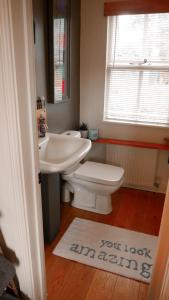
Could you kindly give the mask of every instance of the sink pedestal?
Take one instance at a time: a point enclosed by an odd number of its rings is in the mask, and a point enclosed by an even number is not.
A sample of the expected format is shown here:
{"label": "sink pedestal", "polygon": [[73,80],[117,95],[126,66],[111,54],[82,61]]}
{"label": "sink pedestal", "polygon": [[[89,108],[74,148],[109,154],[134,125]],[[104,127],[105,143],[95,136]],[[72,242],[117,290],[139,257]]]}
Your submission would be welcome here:
{"label": "sink pedestal", "polygon": [[55,173],[51,173],[53,174],[42,174],[41,177],[41,185],[42,201],[43,221],[44,239],[45,243],[51,243],[54,239],[58,233],[60,228],[60,175]]}

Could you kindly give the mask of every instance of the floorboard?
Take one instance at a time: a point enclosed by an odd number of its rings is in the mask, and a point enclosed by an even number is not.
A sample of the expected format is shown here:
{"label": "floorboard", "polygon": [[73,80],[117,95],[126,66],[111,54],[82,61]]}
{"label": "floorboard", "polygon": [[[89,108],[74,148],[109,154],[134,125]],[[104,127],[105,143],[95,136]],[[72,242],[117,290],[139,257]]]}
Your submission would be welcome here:
{"label": "floorboard", "polygon": [[48,300],[133,300],[147,300],[148,284],[129,279],[124,277],[97,269],[53,255],[52,252],[58,242],[72,221],[76,217],[83,218],[111,225],[158,236],[162,213],[165,195],[155,193],[126,188],[122,188],[112,195],[113,210],[111,214],[107,215],[102,215],[77,209],[72,207],[68,204],[62,204],[61,209],[61,228],[59,233],[55,240],[49,245],[45,245],[46,267],[46,271],[48,295]]}

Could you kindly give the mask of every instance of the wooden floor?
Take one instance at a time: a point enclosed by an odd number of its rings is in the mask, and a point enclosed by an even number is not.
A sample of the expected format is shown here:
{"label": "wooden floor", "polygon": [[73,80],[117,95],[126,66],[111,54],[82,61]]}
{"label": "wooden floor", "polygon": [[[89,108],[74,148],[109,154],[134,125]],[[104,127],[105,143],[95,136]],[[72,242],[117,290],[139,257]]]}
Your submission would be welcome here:
{"label": "wooden floor", "polygon": [[120,227],[154,235],[158,235],[160,224],[164,200],[164,195],[132,189],[122,188],[112,196],[113,210],[111,214],[106,216],[88,212],[70,207],[69,204],[62,204],[61,219],[61,229],[59,234],[51,245],[45,245],[46,264],[48,299],[51,300],[130,300],[145,300],[147,297],[148,285],[143,283],[100,270],[75,262],[59,257],[53,255],[52,252],[61,237],[69,225],[75,217],[79,217]]}

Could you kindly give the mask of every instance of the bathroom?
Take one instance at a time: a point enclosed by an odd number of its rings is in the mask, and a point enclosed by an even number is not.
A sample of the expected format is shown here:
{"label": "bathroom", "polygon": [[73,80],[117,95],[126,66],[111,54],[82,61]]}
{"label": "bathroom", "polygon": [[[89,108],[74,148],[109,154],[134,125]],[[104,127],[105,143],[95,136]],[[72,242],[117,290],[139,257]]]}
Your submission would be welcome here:
{"label": "bathroom", "polygon": [[[72,273],[73,278],[79,276],[79,281],[71,283],[69,289],[64,286],[57,285],[57,280],[52,279],[49,263],[51,260],[57,266],[56,258],[52,254],[53,249],[56,245],[74,217],[79,217],[147,233],[155,235],[158,235],[168,177],[168,151],[163,151],[151,149],[150,143],[154,143],[163,144],[164,140],[168,133],[168,128],[164,128],[149,126],[150,127],[136,125],[106,122],[101,121],[103,117],[105,78],[106,46],[107,29],[106,20],[103,14],[103,5],[104,1],[80,1],[71,1],[71,26],[70,59],[71,63],[70,72],[70,100],[53,104],[51,94],[51,75],[50,70],[47,70],[46,53],[46,33],[47,11],[51,9],[46,7],[40,0],[34,2],[35,23],[38,28],[38,33],[35,38],[36,55],[37,89],[37,96],[43,95],[47,100],[47,115],[48,131],[54,133],[62,133],[68,130],[79,130],[79,122],[86,122],[89,127],[99,129],[99,134],[101,138],[135,141],[144,141],[145,145],[138,148],[107,144],[106,139],[100,143],[92,142],[92,149],[85,158],[85,160],[108,164],[112,165],[123,166],[125,179],[123,187],[112,196],[113,206],[113,211],[110,215],[111,208],[104,213],[110,213],[105,217],[103,210],[99,216],[89,213],[92,209],[84,208],[83,203],[79,203],[71,202],[77,209],[73,210],[68,203],[61,204],[61,216],[58,235],[53,240],[52,244],[46,245],[47,259],[46,258],[47,272],[47,281],[49,296],[53,293],[53,285],[56,284],[58,288],[57,293],[55,290],[55,297],[66,299],[66,295],[76,289],[74,284],[79,284],[82,277],[86,274],[93,279],[93,270],[78,269]],[[60,274],[63,281],[66,275],[62,268],[69,268],[69,264],[63,261],[63,265],[59,267]],[[65,195],[67,191],[63,191],[63,181],[60,188],[62,190],[61,197],[61,201],[68,202],[70,195],[65,200]],[[85,292],[77,291],[76,296],[79,300],[85,298]],[[138,286],[144,294],[143,299],[146,299],[147,290],[144,285]],[[93,299],[94,291],[94,283],[91,288],[87,299]],[[120,279],[117,284],[126,286],[126,282]],[[87,288],[90,285],[87,279],[82,285]],[[49,51],[51,57],[53,49],[49,44]],[[87,199],[90,195],[86,194],[81,198]],[[115,291],[116,299],[119,299],[118,291]],[[54,5],[54,9],[58,8],[56,0]],[[103,174],[103,169],[95,171]],[[78,198],[83,191],[79,190]],[[51,19],[50,11],[49,15]]]}
{"label": "bathroom", "polygon": [[[3,101],[1,122],[6,136],[1,131],[2,145],[9,145],[9,151],[2,147],[3,152],[0,158],[4,174],[1,184],[2,199],[0,216],[2,220],[2,230],[9,249],[13,249],[20,263],[16,263],[17,273],[22,290],[32,299],[79,299],[118,299],[168,299],[167,271],[168,245],[166,238],[168,234],[168,197],[167,188],[169,169],[169,142],[168,123],[154,126],[151,122],[147,125],[136,122],[110,122],[108,115],[108,102],[104,103],[105,93],[105,81],[108,85],[108,70],[106,49],[108,33],[107,16],[115,13],[111,2],[106,5],[104,0],[55,0],[51,1],[33,0],[33,12],[30,1],[19,0],[15,3],[9,0],[7,4],[2,0],[0,24],[5,33],[2,37],[2,45],[8,45],[8,52],[2,51],[4,58],[2,65],[15,58],[8,68],[9,74],[14,74],[10,68],[16,68],[15,84],[13,104],[7,105]],[[66,58],[67,62],[64,81],[61,86],[64,97],[58,101],[54,87],[53,20],[63,20],[64,15],[66,22],[67,47]],[[48,143],[56,146],[57,154],[62,152],[62,141],[68,153],[80,143],[85,150],[75,162],[75,185],[71,177],[72,172],[63,173],[63,169],[46,170],[50,166],[42,162]],[[130,11],[137,9],[147,13],[168,12],[169,7],[156,3],[154,8],[152,0],[149,8],[144,1],[143,8],[135,8],[133,2],[129,3]],[[84,121],[88,125],[90,135],[93,129],[97,140],[79,139],[80,126]],[[36,99],[43,98],[43,114],[39,116],[39,105],[35,115]],[[116,14],[127,9],[125,2],[121,1],[122,8],[115,0]],[[7,61],[11,48],[5,39],[5,35],[14,35],[9,39],[13,45],[14,52]],[[151,68],[151,62],[144,58],[138,68]],[[167,89],[168,74],[157,80]],[[12,87],[10,93],[2,94],[2,99],[8,99],[10,104]],[[6,24],[8,18],[14,28],[8,32]],[[66,252],[66,239],[70,242],[69,253]],[[4,71],[3,83],[8,91],[7,82]],[[33,97],[33,84],[36,85],[36,97]],[[73,135],[68,136],[62,133],[73,131]],[[11,195],[15,196],[15,202],[10,201]],[[41,198],[42,202],[43,226],[41,215]],[[42,230],[46,239],[44,248]],[[13,240],[10,230],[12,223],[13,229]],[[150,262],[154,259],[154,271]],[[65,46],[64,42],[60,36],[59,41]],[[43,124],[43,130],[40,129],[40,120]],[[31,52],[31,41],[33,41],[33,52]],[[115,45],[120,36],[115,37]],[[88,190],[92,179],[92,189]],[[150,269],[153,274],[150,282]],[[95,185],[99,191],[93,191]],[[9,199],[10,208],[5,199]],[[20,185],[20,190],[13,192]],[[11,154],[15,152],[16,160]],[[162,258],[164,262],[159,269]],[[37,146],[37,130],[39,137]],[[71,240],[75,231],[75,239]],[[117,175],[112,179],[112,173]],[[96,248],[95,241],[99,242]],[[39,172],[38,182],[36,176]],[[111,185],[113,180],[113,190]],[[8,187],[13,186],[13,190]],[[155,255],[158,248],[156,259]]]}
{"label": "bathroom", "polygon": [[[71,1],[71,26],[70,59],[71,63],[70,72],[70,99],[62,103],[48,103],[53,101],[51,87],[52,89],[50,68],[47,71],[48,64],[45,60],[46,56],[46,30],[48,19],[47,10],[51,18],[50,7],[43,7],[46,5],[40,1],[35,1],[34,5],[35,17],[35,23],[38,28],[38,35],[35,30],[36,63],[37,83],[37,96],[44,96],[47,100],[47,115],[48,131],[54,133],[62,133],[68,130],[79,130],[79,122],[86,122],[89,128],[99,128],[99,133],[100,137],[112,139],[143,141],[146,143],[163,143],[163,139],[168,136],[168,128],[137,126],[133,126],[129,124],[120,124],[102,121],[105,77],[106,46],[106,19],[103,14],[103,1],[80,1]],[[122,188],[112,197],[113,201],[113,215],[92,215],[85,209],[81,203],[75,204],[75,207],[83,208],[83,210],[72,210],[68,203],[61,204],[61,225],[59,233],[51,244],[46,247],[46,251],[50,253],[47,258],[47,274],[49,294],[53,292],[52,288],[52,284],[58,284],[50,278],[50,266],[48,269],[48,261],[53,260],[57,267],[56,259],[52,254],[53,249],[74,217],[80,217],[113,225],[151,234],[158,235],[160,223],[168,177],[168,151],[162,151],[144,148],[136,148],[93,142],[91,150],[85,158],[85,160],[108,164],[123,165],[125,174],[125,181],[123,186],[129,187],[128,189]],[[55,296],[63,298],[70,292],[75,289],[73,282],[69,289],[58,286],[58,290]],[[60,187],[57,184],[57,189],[62,189],[61,202],[65,197],[62,183]],[[62,279],[66,278],[62,268],[70,266],[64,263],[61,269]],[[53,49],[49,37],[49,52],[51,57]],[[80,276],[81,272],[75,271],[72,276]],[[92,277],[93,270],[87,274]],[[79,300],[84,295],[76,296]],[[83,285],[88,286],[88,282],[84,282]],[[82,274],[87,271],[82,269]],[[144,285],[139,288],[145,289]],[[112,222],[115,217],[115,223]],[[134,164],[135,170],[132,169]],[[95,18],[91,17],[95,14]],[[86,199],[89,195],[85,195]],[[144,217],[142,213],[144,210]]]}

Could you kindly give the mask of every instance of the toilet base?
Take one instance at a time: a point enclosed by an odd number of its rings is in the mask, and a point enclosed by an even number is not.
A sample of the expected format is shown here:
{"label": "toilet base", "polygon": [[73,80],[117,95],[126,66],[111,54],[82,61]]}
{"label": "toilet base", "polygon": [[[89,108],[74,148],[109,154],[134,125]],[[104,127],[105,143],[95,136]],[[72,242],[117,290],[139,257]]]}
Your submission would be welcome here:
{"label": "toilet base", "polygon": [[[71,203],[71,206],[88,211],[89,211],[101,214],[110,214],[112,211],[112,205],[111,196],[109,195],[97,195],[97,194],[82,187],[79,188],[79,185],[74,184],[74,187],[73,192],[71,187],[68,183],[63,186],[63,202],[70,202],[71,196],[70,198],[70,193],[74,192],[73,193],[73,199]],[[85,206],[84,203],[84,198],[85,200]]]}
{"label": "toilet base", "polygon": [[[91,207],[82,205],[78,202],[72,201],[71,206],[84,210],[93,212],[106,215],[111,213],[112,211],[111,198],[110,196],[108,200],[107,198],[109,197],[103,196],[96,196],[97,198],[96,203],[98,204],[94,207]],[[104,205],[103,205],[100,203],[99,205],[98,202],[104,202]],[[97,199],[100,198],[99,200]]]}

